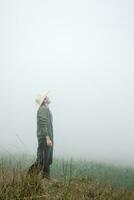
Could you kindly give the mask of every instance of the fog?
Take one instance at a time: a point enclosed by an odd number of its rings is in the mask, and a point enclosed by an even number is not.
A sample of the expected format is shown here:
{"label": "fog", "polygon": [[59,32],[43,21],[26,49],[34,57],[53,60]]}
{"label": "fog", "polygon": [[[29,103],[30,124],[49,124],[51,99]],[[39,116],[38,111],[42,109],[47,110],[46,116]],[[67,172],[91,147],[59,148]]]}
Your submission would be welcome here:
{"label": "fog", "polygon": [[54,157],[69,157],[108,162],[133,165],[134,163],[134,103],[134,80],[133,76],[134,70],[134,61],[133,57],[134,49],[134,4],[132,0],[115,0],[111,1],[101,0],[94,1],[82,0],[70,0],[66,1],[58,0],[43,1],[27,0],[20,1],[14,0],[0,0],[0,98],[0,153],[27,153],[36,155],[37,142],[36,133],[36,115],[38,107],[35,103],[35,99],[38,94],[43,91],[50,91],[49,96],[51,100],[50,108],[53,114],[54,142]]}

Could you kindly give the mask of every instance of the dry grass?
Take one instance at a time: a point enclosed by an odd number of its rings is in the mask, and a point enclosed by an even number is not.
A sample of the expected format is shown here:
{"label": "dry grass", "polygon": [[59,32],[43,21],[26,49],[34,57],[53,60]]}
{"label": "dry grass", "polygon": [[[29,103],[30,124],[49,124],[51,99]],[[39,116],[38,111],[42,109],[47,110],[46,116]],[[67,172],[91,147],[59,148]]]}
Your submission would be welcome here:
{"label": "dry grass", "polygon": [[115,167],[111,165],[107,165],[99,163],[86,162],[76,161],[71,161],[71,162],[63,160],[55,159],[51,169],[51,174],[53,178],[51,180],[43,179],[35,174],[31,177],[26,175],[26,171],[30,165],[34,160],[29,158],[25,156],[21,157],[9,157],[3,156],[0,160],[0,200],[38,200],[74,200],[134,200],[134,169],[132,168]]}
{"label": "dry grass", "polygon": [[95,200],[134,200],[134,192],[123,188],[118,188],[114,186],[107,182],[100,182],[94,179],[84,178],[74,178],[66,180],[54,180],[56,179],[49,180],[45,179],[41,180],[42,179],[38,176],[34,175],[36,176],[28,177],[24,172],[10,171],[6,171],[2,170],[4,171],[0,174],[0,200],[33,200],[37,199],[56,200],[90,200],[88,199]]}

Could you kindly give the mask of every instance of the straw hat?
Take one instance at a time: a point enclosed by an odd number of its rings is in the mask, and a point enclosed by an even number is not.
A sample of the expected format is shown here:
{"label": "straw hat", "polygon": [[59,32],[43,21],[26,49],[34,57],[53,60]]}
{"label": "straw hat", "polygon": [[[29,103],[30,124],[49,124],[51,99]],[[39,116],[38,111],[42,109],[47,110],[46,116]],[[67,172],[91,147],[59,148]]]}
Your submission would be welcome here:
{"label": "straw hat", "polygon": [[47,92],[43,92],[43,93],[38,95],[35,100],[36,103],[40,106],[43,102],[46,96],[48,95],[49,91]]}

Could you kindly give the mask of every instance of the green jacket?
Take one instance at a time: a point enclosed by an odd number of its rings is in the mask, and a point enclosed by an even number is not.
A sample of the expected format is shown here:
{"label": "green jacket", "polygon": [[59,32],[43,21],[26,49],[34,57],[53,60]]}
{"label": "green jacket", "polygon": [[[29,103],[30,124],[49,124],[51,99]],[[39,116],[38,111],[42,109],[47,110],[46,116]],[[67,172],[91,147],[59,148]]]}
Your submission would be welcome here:
{"label": "green jacket", "polygon": [[43,105],[41,105],[38,110],[37,113],[37,137],[44,137],[49,136],[52,141],[53,141],[53,121],[52,123],[53,119],[52,114],[50,110],[47,106]]}

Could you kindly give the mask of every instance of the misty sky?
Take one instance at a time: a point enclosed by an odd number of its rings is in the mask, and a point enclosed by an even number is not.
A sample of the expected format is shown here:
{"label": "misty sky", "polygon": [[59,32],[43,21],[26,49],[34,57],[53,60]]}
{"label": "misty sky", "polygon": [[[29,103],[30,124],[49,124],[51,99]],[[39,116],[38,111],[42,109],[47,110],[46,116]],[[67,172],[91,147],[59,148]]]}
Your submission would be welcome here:
{"label": "misty sky", "polygon": [[99,160],[134,164],[134,75],[134,61],[133,57],[134,51],[134,4],[132,0],[90,0],[70,0],[66,1],[60,0],[40,1],[30,0],[0,0],[0,94],[1,98],[0,111],[0,152],[26,152],[36,155],[37,140],[36,137],[36,114],[38,107],[35,103],[35,98],[40,92],[50,90],[50,98],[52,102],[50,108],[53,114],[54,124],[54,156],[70,156],[92,160]]}

